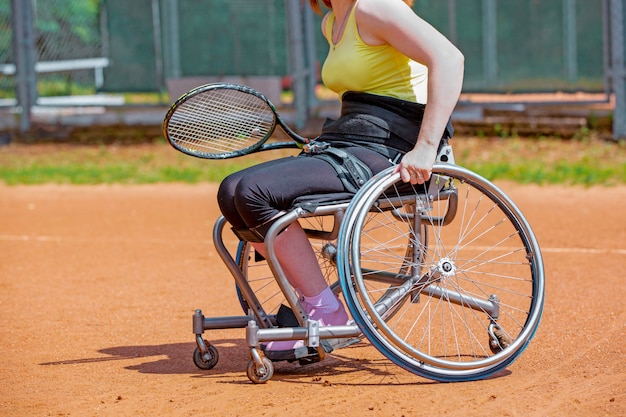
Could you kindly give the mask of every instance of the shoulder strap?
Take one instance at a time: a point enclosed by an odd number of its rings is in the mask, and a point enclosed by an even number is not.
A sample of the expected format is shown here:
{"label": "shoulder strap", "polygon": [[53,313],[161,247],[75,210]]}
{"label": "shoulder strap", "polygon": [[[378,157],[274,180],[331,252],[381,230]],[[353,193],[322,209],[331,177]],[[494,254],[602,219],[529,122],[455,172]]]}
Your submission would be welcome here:
{"label": "shoulder strap", "polygon": [[334,22],[336,17],[333,11],[330,11],[327,15],[325,22],[324,32],[324,36],[329,43],[330,44],[332,44],[332,30]]}

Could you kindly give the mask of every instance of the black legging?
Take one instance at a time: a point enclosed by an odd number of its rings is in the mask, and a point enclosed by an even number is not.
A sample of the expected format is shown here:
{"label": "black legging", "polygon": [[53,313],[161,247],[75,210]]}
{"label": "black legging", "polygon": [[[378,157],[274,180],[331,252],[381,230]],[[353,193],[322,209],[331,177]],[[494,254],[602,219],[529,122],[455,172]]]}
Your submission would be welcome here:
{"label": "black legging", "polygon": [[[221,183],[218,193],[218,203],[221,211],[227,220],[235,230],[251,229],[267,223],[275,218],[283,211],[290,209],[295,199],[304,195],[345,192],[344,187],[335,170],[329,163],[313,157],[305,156],[283,158],[259,164],[230,175]],[[391,166],[391,162],[384,156],[372,150],[361,147],[343,148],[363,161],[375,174]]]}

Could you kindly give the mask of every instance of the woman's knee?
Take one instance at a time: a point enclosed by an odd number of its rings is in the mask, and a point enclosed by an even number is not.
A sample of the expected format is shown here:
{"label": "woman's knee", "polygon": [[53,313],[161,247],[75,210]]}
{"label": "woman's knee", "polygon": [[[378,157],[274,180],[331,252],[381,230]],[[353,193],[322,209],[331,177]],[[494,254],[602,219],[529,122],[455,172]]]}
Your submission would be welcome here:
{"label": "woman's knee", "polygon": [[236,189],[241,177],[240,173],[235,173],[225,178],[220,185],[217,194],[217,199],[220,210],[228,222],[235,228],[244,228],[245,224],[238,211],[235,202]]}
{"label": "woman's knee", "polygon": [[243,177],[238,183],[234,194],[233,203],[239,215],[249,228],[253,228],[268,221],[276,216],[281,211],[277,206],[277,200],[275,188],[280,189],[279,181],[272,184],[268,184],[267,178],[255,176]]}
{"label": "woman's knee", "polygon": [[218,204],[223,215],[233,228],[238,229],[242,229],[253,228],[276,216],[279,211],[272,203],[273,199],[273,194],[270,186],[264,186],[265,182],[263,176],[246,174],[243,170],[225,178],[220,185],[217,194]]}

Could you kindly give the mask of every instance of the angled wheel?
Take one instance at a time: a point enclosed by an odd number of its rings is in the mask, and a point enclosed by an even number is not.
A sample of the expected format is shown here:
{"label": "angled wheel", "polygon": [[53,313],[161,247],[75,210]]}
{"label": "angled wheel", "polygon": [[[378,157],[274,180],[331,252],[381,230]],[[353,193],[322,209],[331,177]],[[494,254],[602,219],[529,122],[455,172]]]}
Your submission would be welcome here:
{"label": "angled wheel", "polygon": [[[483,378],[505,368],[521,354],[534,335],[541,317],[544,299],[544,273],[540,249],[533,233],[521,212],[501,190],[477,174],[457,166],[445,164],[433,167],[433,178],[427,185],[411,186],[402,182],[390,169],[378,175],[361,189],[348,208],[339,235],[338,267],[345,299],[353,318],[373,345],[393,362],[418,375],[441,381],[459,381]],[[419,249],[420,255],[407,265],[407,241],[411,250]],[[427,246],[421,242],[419,224],[425,227],[429,237]]]}

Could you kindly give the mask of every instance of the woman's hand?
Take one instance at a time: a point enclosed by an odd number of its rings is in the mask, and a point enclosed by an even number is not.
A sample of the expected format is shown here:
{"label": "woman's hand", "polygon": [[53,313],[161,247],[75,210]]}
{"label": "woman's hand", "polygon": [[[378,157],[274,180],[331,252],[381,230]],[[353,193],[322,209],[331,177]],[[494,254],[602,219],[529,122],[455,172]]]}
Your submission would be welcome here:
{"label": "woman's hand", "polygon": [[420,145],[419,140],[418,143],[414,149],[406,153],[394,171],[394,173],[399,172],[403,182],[409,182],[414,185],[417,184],[421,184],[429,180],[433,169],[432,168],[435,163],[437,148],[429,145]]}

